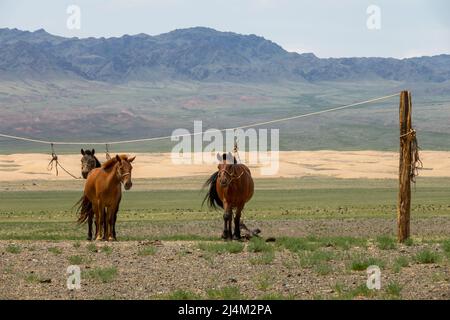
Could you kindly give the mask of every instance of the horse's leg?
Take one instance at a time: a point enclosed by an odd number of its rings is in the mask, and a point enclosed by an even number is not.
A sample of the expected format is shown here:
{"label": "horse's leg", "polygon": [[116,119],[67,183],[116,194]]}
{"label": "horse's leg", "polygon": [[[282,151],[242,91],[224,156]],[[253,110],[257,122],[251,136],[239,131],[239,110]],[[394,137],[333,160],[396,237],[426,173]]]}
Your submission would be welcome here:
{"label": "horse's leg", "polygon": [[231,240],[232,237],[231,236],[232,231],[231,230],[232,212],[232,208],[225,202],[224,203],[224,213],[223,217],[224,221],[224,228],[222,236],[222,238],[227,240]]}
{"label": "horse's leg", "polygon": [[[89,213],[88,218],[88,235],[87,240],[90,241],[92,240],[92,227],[93,219],[93,215],[90,211]],[[92,208],[91,209],[92,211]]]}
{"label": "horse's leg", "polygon": [[105,231],[104,228],[104,215],[105,209],[103,205],[103,204],[100,203],[97,205],[96,216],[98,228],[98,231],[96,236],[96,240],[102,240]]}
{"label": "horse's leg", "polygon": [[117,241],[116,235],[115,224],[116,226],[117,215],[119,208],[119,204],[118,204],[114,213],[113,218],[113,229],[112,227],[113,237],[114,241]]}
{"label": "horse's leg", "polygon": [[233,240],[239,240],[241,239],[240,226],[240,219],[243,208],[243,205],[241,205],[237,207],[236,212],[234,219],[234,224],[235,228],[234,229]]}
{"label": "horse's leg", "polygon": [[116,240],[115,231],[115,224],[118,208],[117,204],[116,206],[112,206],[108,208],[108,236],[107,240],[110,241],[114,241]]}

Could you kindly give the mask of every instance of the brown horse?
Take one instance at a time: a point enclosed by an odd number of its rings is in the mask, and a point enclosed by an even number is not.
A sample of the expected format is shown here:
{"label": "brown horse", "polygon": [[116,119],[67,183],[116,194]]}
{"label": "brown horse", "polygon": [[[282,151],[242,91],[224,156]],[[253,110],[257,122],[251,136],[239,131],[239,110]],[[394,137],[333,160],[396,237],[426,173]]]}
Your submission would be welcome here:
{"label": "brown horse", "polygon": [[[95,215],[96,235],[96,240],[104,239],[109,241],[116,240],[115,224],[122,194],[121,184],[124,184],[125,189],[129,190],[132,186],[131,174],[132,170],[132,163],[135,157],[129,158],[125,155],[117,156],[107,161],[99,168],[93,169],[87,178],[84,190],[84,196],[79,200],[80,205],[78,210],[79,214],[78,222],[82,223],[91,217]],[[88,240],[92,239],[92,229],[89,225],[88,236]]]}
{"label": "brown horse", "polygon": [[[222,238],[229,240],[233,239],[238,240],[241,238],[240,225],[240,219],[242,211],[246,203],[252,198],[254,191],[254,183],[249,168],[243,164],[238,164],[232,155],[230,153],[221,155],[216,154],[219,161],[218,170],[205,182],[204,187],[209,186],[209,190],[202,202],[208,201],[209,207],[214,208],[220,207],[224,209],[224,228]],[[233,209],[235,209],[234,226],[234,233],[232,234]]]}
{"label": "brown horse", "polygon": [[101,167],[101,164],[95,155],[95,149],[90,150],[86,149],[86,150],[81,149],[82,158],[81,159],[81,173],[83,178],[86,179],[88,175],[93,169]]}

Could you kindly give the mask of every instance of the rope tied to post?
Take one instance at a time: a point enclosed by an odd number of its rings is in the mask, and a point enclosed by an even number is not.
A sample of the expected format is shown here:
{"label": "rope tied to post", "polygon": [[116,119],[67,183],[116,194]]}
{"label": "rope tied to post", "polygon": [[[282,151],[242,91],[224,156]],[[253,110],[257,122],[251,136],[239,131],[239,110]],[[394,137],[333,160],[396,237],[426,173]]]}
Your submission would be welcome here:
{"label": "rope tied to post", "polygon": [[105,150],[106,148],[105,152],[105,156],[107,160],[110,160],[111,158],[109,151],[109,145],[107,144],[105,144]]}
{"label": "rope tied to post", "polygon": [[400,138],[404,140],[404,143],[410,143],[411,161],[411,166],[409,175],[410,177],[411,182],[416,183],[416,178],[419,174],[419,169],[420,171],[423,167],[423,163],[420,158],[419,152],[420,148],[418,144],[416,132],[416,130],[412,129],[410,131],[400,136]]}
{"label": "rope tied to post", "polygon": [[47,169],[49,171],[53,171],[55,168],[56,176],[60,175],[59,174],[58,166],[65,172],[73,178],[76,179],[81,179],[81,177],[76,177],[62,166],[58,159],[58,156],[55,151],[53,142],[52,144],[51,142],[51,156],[52,158],[48,164]]}

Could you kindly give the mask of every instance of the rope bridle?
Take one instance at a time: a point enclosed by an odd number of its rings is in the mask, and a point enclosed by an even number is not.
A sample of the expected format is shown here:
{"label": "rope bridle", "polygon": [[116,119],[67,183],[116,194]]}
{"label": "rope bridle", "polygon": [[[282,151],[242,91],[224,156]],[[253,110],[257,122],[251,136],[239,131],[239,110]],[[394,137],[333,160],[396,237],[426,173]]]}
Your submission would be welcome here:
{"label": "rope bridle", "polygon": [[117,171],[119,178],[121,184],[125,183],[123,181],[124,177],[129,176],[127,175],[131,175],[131,172],[122,173],[120,167],[119,167]]}
{"label": "rope bridle", "polygon": [[219,175],[221,171],[222,172],[226,173],[230,178],[230,179],[226,185],[227,188],[234,180],[239,180],[243,175],[246,171],[245,169],[237,176],[234,175],[234,173],[231,173],[224,168],[219,170]]}

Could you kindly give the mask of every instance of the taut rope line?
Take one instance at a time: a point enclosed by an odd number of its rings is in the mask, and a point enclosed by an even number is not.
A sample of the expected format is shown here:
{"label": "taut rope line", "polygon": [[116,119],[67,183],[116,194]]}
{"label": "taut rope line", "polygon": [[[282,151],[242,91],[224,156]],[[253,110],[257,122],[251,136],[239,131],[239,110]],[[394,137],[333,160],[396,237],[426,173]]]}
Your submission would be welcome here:
{"label": "taut rope line", "polygon": [[[202,132],[198,132],[174,136],[172,135],[149,138],[144,138],[140,139],[116,141],[104,142],[61,142],[33,139],[17,136],[4,134],[0,133],[0,137],[17,140],[50,145],[107,145],[111,146],[111,145],[135,143],[151,141],[155,141],[169,139],[173,137],[185,137],[197,135],[206,133],[203,130]],[[224,132],[230,130],[244,129],[254,127],[270,124],[292,120],[336,111],[374,102],[388,99],[394,97],[399,96],[399,93],[389,95],[377,98],[367,100],[342,106],[319,111],[288,117],[245,125],[232,128],[210,130],[207,132]]]}

